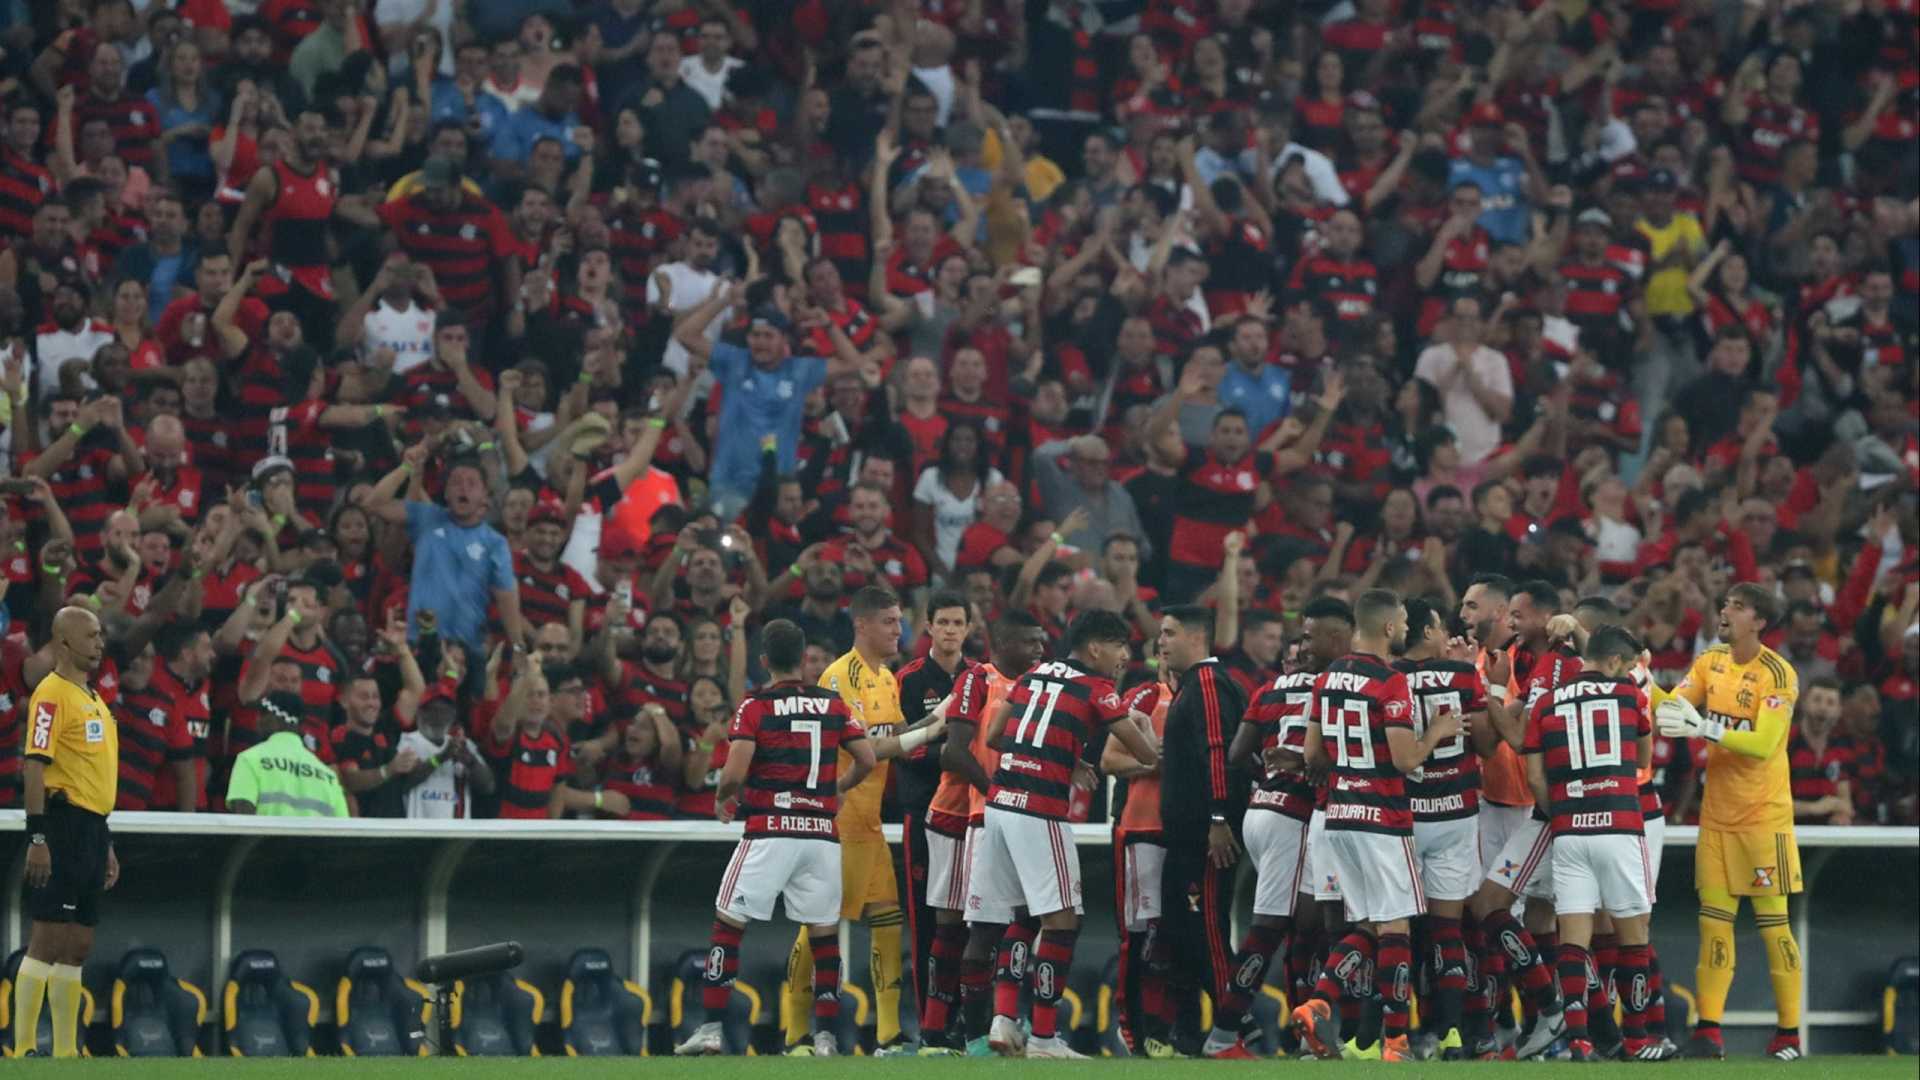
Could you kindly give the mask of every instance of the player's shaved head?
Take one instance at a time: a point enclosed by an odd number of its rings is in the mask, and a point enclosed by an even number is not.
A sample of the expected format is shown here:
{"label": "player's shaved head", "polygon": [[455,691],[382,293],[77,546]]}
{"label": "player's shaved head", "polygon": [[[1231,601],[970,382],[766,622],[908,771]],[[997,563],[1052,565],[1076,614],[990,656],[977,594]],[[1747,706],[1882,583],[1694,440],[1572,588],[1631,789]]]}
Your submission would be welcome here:
{"label": "player's shaved head", "polygon": [[761,630],[762,653],[765,665],[770,674],[782,676],[793,676],[800,670],[806,647],[806,636],[797,623],[784,619],[776,619],[767,623]]}
{"label": "player's shaved head", "polygon": [[1395,614],[1405,612],[1405,607],[1399,596],[1390,590],[1373,589],[1362,592],[1355,600],[1353,610],[1357,632],[1371,638],[1385,637]]}
{"label": "player's shaved head", "polygon": [[995,666],[1007,677],[1014,678],[1030,669],[1044,658],[1048,642],[1046,630],[1035,616],[1028,612],[1019,610],[1007,610],[998,618],[993,627],[993,650]]}

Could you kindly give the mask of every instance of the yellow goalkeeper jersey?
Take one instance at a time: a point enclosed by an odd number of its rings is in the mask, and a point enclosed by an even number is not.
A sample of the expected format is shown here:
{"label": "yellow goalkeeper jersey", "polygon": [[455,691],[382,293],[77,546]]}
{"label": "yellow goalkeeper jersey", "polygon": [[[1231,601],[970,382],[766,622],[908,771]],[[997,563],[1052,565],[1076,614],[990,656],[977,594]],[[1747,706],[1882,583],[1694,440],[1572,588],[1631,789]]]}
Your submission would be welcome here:
{"label": "yellow goalkeeper jersey", "polygon": [[1701,710],[1706,717],[1724,724],[1729,738],[1708,748],[1700,826],[1730,832],[1787,832],[1794,826],[1786,744],[1797,697],[1797,677],[1790,663],[1764,645],[1750,663],[1735,663],[1729,645],[1717,645],[1696,657],[1687,675],[1673,693]]}
{"label": "yellow goalkeeper jersey", "polygon": [[[836,660],[823,672],[818,685],[838,693],[873,740],[894,733],[904,722],[895,675],[888,669],[867,664],[854,649]],[[862,782],[841,797],[837,820],[842,843],[881,842],[881,804],[887,784],[889,763],[881,760]],[[842,773],[851,768],[851,756],[842,749],[837,764]]]}

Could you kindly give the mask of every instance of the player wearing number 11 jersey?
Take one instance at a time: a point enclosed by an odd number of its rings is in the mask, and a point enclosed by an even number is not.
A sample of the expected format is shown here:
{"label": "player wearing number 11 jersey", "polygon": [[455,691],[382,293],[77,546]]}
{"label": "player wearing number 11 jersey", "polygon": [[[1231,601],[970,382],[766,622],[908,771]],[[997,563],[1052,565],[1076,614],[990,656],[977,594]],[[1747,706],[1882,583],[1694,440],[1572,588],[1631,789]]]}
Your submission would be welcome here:
{"label": "player wearing number 11 jersey", "polygon": [[[1093,737],[1110,728],[1139,763],[1150,768],[1158,764],[1159,752],[1141,726],[1131,722],[1111,679],[1128,657],[1132,628],[1115,613],[1095,610],[1079,614],[1068,631],[1070,657],[1041,663],[1019,679],[988,729],[988,744],[1001,752],[986,799],[983,826],[969,881],[968,910],[1022,908],[1040,920],[1041,931],[1032,952],[1032,1035],[1024,1047],[1028,1057],[1077,1058],[1057,1031],[1056,1014],[1071,965],[1082,898],[1079,861],[1068,819],[1074,773]],[[1017,1022],[997,1005],[988,1045],[1005,1056],[1019,1046]]]}

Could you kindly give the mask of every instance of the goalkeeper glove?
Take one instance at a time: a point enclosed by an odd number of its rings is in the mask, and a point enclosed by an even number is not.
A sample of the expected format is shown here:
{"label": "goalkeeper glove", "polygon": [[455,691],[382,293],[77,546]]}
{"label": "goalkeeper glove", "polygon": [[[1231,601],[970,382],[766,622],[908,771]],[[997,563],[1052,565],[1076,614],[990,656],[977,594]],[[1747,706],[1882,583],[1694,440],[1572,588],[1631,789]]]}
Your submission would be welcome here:
{"label": "goalkeeper glove", "polygon": [[1685,699],[1675,696],[1656,706],[1655,715],[1659,733],[1670,738],[1702,738],[1718,743],[1725,734],[1725,725],[1719,721],[1702,717],[1693,705]]}

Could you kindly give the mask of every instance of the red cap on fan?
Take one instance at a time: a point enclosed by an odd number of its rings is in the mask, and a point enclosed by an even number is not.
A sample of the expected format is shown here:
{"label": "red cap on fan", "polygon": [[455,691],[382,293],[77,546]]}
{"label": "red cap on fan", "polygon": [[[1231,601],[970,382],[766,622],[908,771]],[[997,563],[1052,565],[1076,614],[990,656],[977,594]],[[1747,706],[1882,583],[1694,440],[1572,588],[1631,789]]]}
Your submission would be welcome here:
{"label": "red cap on fan", "polygon": [[1469,127],[1500,127],[1504,122],[1504,116],[1499,106],[1493,102],[1483,102],[1474,106],[1467,115],[1467,122]]}

